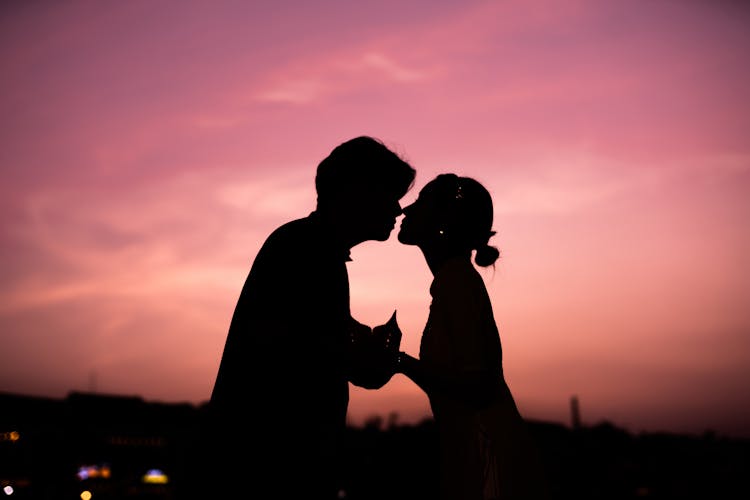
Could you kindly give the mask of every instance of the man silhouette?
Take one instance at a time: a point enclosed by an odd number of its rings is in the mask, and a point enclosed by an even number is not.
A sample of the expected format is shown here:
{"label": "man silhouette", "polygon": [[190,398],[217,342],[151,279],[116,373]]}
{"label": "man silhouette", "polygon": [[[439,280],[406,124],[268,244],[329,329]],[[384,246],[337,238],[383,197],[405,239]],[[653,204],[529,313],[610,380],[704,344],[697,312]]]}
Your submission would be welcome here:
{"label": "man silhouette", "polygon": [[413,185],[416,170],[377,139],[363,135],[338,145],[318,165],[315,180],[318,201],[315,210],[305,217],[284,224],[271,233],[256,256],[236,304],[212,394],[203,431],[205,467],[212,471],[211,497],[243,498],[336,499],[340,487],[338,462],[349,397],[348,382],[371,389],[383,386],[393,374],[392,370],[368,371],[350,340],[369,333],[370,329],[351,318],[347,267],[352,247],[367,240],[387,241],[401,212],[399,201]]}

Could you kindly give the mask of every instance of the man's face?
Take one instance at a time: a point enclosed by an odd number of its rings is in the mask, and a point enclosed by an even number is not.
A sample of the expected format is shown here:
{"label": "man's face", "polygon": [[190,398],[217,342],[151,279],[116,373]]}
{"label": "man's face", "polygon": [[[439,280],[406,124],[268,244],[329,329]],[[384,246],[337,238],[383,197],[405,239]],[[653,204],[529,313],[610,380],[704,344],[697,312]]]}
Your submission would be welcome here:
{"label": "man's face", "polygon": [[378,241],[386,241],[395,227],[396,219],[402,212],[398,195],[372,191],[358,197],[351,202],[352,213],[350,214],[354,230],[361,241],[373,240]]}

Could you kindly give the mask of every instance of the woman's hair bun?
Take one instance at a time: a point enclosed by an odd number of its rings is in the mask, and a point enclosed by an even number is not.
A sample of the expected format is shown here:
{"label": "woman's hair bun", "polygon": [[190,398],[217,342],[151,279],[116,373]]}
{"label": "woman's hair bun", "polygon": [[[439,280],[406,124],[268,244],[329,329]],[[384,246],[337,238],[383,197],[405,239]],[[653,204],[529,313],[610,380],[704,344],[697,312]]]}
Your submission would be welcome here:
{"label": "woman's hair bun", "polygon": [[474,259],[476,264],[481,267],[487,267],[493,265],[499,257],[499,251],[496,247],[486,244],[476,249],[476,253]]}

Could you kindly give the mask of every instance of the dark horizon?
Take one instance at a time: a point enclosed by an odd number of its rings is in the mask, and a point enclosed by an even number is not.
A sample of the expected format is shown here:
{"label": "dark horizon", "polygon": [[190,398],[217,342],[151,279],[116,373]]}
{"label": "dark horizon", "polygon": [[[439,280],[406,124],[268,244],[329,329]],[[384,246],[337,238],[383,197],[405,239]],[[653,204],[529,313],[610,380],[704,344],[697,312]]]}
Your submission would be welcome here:
{"label": "dark horizon", "polygon": [[[125,491],[137,491],[148,498],[180,500],[175,495],[176,482],[187,480],[181,476],[183,451],[190,446],[199,412],[191,403],[149,403],[138,396],[103,395],[73,392],[64,400],[43,397],[0,394],[0,484],[16,488],[14,498],[25,499],[35,490],[72,494],[84,488],[96,493],[107,493],[112,498],[126,498]],[[556,498],[594,499],[603,497],[627,499],[646,498],[658,499],[695,498],[729,499],[746,488],[746,472],[750,464],[750,440],[720,438],[714,435],[692,436],[659,433],[634,435],[607,422],[575,429],[558,423],[529,421],[529,427],[541,453],[548,481]],[[385,420],[375,418],[364,427],[348,427],[347,461],[341,486],[348,500],[373,500],[385,497],[394,500],[421,500],[432,493],[424,489],[434,484],[435,439],[433,422],[427,420],[417,425],[389,425]],[[84,467],[103,466],[111,473],[111,480],[75,478],[74,472]],[[141,476],[151,468],[162,472],[169,482],[162,484],[146,484]]]}
{"label": "dark horizon", "polygon": [[[601,419],[594,422],[589,422],[581,418],[580,412],[576,415],[573,401],[575,397],[571,397],[570,414],[569,418],[565,421],[557,419],[544,419],[529,417],[523,417],[528,422],[543,425],[559,426],[568,430],[610,427],[632,436],[665,435],[694,438],[703,438],[708,437],[727,440],[750,441],[750,432],[736,435],[722,433],[708,427],[702,431],[696,432],[676,431],[667,429],[655,430],[634,430],[609,419]],[[5,399],[32,399],[55,401],[63,403],[69,400],[84,398],[117,401],[130,401],[141,404],[179,408],[186,407],[199,411],[207,405],[208,401],[197,403],[186,401],[169,401],[149,399],[137,394],[122,394],[93,391],[71,390],[63,397],[56,397],[4,391],[0,391],[0,403]],[[347,419],[347,426],[354,428],[360,428],[372,427],[376,421],[387,427],[404,427],[417,426],[432,420],[432,416],[426,413],[420,418],[415,418],[404,421],[398,412],[388,412],[384,413],[373,413],[356,424]]]}

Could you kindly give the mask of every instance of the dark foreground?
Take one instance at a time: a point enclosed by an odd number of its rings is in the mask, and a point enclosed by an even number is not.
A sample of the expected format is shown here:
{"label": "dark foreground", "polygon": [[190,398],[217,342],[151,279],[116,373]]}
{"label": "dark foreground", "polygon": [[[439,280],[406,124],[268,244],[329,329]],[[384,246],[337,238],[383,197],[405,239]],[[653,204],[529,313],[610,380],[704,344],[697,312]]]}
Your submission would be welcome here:
{"label": "dark foreground", "polygon": [[[185,404],[148,403],[137,397],[119,397],[74,393],[64,400],[29,397],[0,393],[0,491],[0,499],[81,499],[84,491],[91,492],[91,500],[120,499],[176,499],[175,480],[180,477],[184,451],[195,437],[195,428],[201,409]],[[701,436],[665,434],[632,434],[607,423],[574,429],[555,423],[529,421],[529,426],[543,459],[550,489],[557,499],[711,499],[750,498],[750,440],[727,439],[708,433]],[[424,500],[435,498],[436,437],[431,419],[416,425],[399,425],[375,419],[363,427],[350,427],[345,476],[340,498],[350,500]],[[290,481],[294,473],[294,455],[290,454]],[[199,479],[220,482],[221,477]]]}

